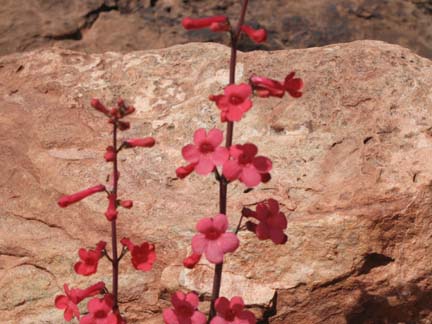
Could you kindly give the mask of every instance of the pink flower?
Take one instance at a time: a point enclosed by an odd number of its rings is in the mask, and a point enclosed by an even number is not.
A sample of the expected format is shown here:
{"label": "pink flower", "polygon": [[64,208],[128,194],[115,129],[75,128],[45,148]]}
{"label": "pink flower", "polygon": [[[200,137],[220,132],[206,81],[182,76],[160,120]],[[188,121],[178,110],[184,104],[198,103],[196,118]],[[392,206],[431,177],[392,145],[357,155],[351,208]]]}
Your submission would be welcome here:
{"label": "pink flower", "polygon": [[152,137],[147,137],[143,138],[135,138],[127,140],[124,143],[126,148],[141,147],[151,147],[155,145],[155,139]]}
{"label": "pink flower", "polygon": [[271,79],[263,77],[255,76],[250,77],[250,82],[255,92],[259,97],[263,97],[265,98],[270,96],[279,97],[283,97],[285,93],[285,89],[283,84],[281,82]]}
{"label": "pink flower", "polygon": [[197,223],[196,228],[199,233],[194,236],[192,240],[192,251],[196,254],[205,254],[205,255],[209,262],[216,264],[223,262],[224,253],[234,252],[239,245],[239,241],[236,235],[225,231],[228,229],[228,221],[226,215],[222,214],[218,214],[212,218],[203,218]]}
{"label": "pink flower", "polygon": [[199,301],[198,297],[196,293],[192,292],[185,294],[179,291],[172,295],[171,300],[172,304],[174,308],[165,309],[163,312],[163,317],[165,324],[206,324],[206,316],[202,313],[197,310],[198,305]]}
{"label": "pink flower", "polygon": [[105,158],[106,162],[110,162],[114,161],[116,155],[116,151],[115,153],[114,150],[113,146],[108,146],[104,155],[104,160]]}
{"label": "pink flower", "polygon": [[261,43],[266,41],[267,37],[267,32],[263,29],[254,29],[250,26],[246,25],[242,25],[241,28],[241,30],[246,34],[247,34],[250,39],[257,43]]}
{"label": "pink flower", "polygon": [[105,213],[106,218],[110,221],[115,220],[118,214],[117,210],[117,198],[115,194],[109,194],[108,200],[109,198],[109,204],[106,212]]}
{"label": "pink flower", "polygon": [[191,269],[195,267],[195,265],[199,262],[201,258],[201,254],[192,253],[192,254],[183,260],[183,265],[187,268]]}
{"label": "pink flower", "polygon": [[79,249],[78,253],[81,260],[74,265],[74,269],[76,273],[81,275],[88,276],[97,272],[98,262],[102,256],[102,252],[106,246],[106,242],[100,241],[94,250],[87,250],[83,248]]}
{"label": "pink flower", "polygon": [[295,74],[295,72],[290,72],[285,79],[284,84],[285,89],[292,97],[297,98],[302,96],[302,94],[301,90],[303,89],[304,85],[303,80],[300,78],[294,78]]}
{"label": "pink flower", "polygon": [[249,97],[251,96],[252,92],[250,85],[244,83],[237,85],[232,84],[225,87],[223,95],[213,95],[208,98],[215,102],[217,106],[221,111],[221,121],[238,121],[242,118],[243,114],[249,110],[252,106],[252,102]]}
{"label": "pink flower", "polygon": [[261,240],[271,239],[276,244],[284,244],[287,240],[287,235],[284,234],[284,231],[287,227],[287,220],[285,215],[279,209],[279,203],[272,198],[258,204],[256,208],[256,213],[248,208],[244,208],[242,212],[243,216],[257,219],[259,221],[258,225],[249,221],[246,224],[249,230],[256,233],[257,237]]}
{"label": "pink flower", "polygon": [[92,187],[76,193],[74,194],[61,197],[58,201],[58,205],[63,208],[64,208],[89,196],[94,194],[95,193],[105,191],[105,186],[101,185],[97,185],[97,186]]}
{"label": "pink flower", "polygon": [[201,128],[194,132],[194,144],[189,144],[183,147],[182,152],[183,157],[189,162],[194,164],[194,169],[198,174],[205,175],[211,173],[216,166],[221,165],[228,160],[229,155],[228,150],[224,147],[219,147],[223,140],[223,133],[221,130],[214,128],[210,130],[207,134],[205,129]]}
{"label": "pink flower", "polygon": [[217,298],[215,302],[215,307],[217,314],[211,321],[210,324],[255,324],[256,320],[255,315],[250,311],[244,309],[244,303],[241,297],[235,296],[230,301],[224,297]]}
{"label": "pink flower", "polygon": [[191,163],[185,166],[178,167],[176,170],[176,174],[178,178],[182,179],[186,177],[193,172],[195,167],[197,163]]}
{"label": "pink flower", "polygon": [[108,116],[110,113],[110,111],[97,99],[95,98],[91,100],[91,106],[94,108],[98,111]]}
{"label": "pink flower", "polygon": [[124,238],[120,241],[122,245],[126,246],[131,253],[132,259],[132,263],[135,269],[143,271],[151,271],[153,264],[156,260],[155,246],[147,242],[144,242],[140,245],[134,245],[128,238]]}
{"label": "pink flower", "polygon": [[95,298],[89,301],[87,306],[89,314],[85,316],[80,320],[80,324],[118,324],[118,317],[113,311],[114,302],[112,294],[107,294],[102,298]]}
{"label": "pink flower", "polygon": [[77,306],[83,299],[99,294],[105,287],[105,285],[103,282],[99,282],[83,290],[78,288],[70,289],[67,284],[64,284],[64,290],[66,295],[60,295],[56,296],[55,300],[55,304],[56,308],[60,309],[64,309],[64,319],[67,321],[71,321],[75,317],[80,318],[80,313]]}
{"label": "pink flower", "polygon": [[251,187],[257,186],[259,183],[267,178],[269,172],[272,168],[272,164],[271,160],[263,156],[256,156],[258,149],[253,143],[247,143],[243,145],[235,145],[230,147],[230,154],[233,159],[227,161],[223,166],[223,174],[229,181],[238,179],[246,185],[246,186]]}
{"label": "pink flower", "polygon": [[196,18],[194,19],[189,17],[185,17],[182,21],[182,24],[185,29],[190,30],[200,29],[210,27],[213,25],[213,29],[216,28],[214,24],[222,24],[227,23],[227,17],[225,16],[211,16],[213,17]]}

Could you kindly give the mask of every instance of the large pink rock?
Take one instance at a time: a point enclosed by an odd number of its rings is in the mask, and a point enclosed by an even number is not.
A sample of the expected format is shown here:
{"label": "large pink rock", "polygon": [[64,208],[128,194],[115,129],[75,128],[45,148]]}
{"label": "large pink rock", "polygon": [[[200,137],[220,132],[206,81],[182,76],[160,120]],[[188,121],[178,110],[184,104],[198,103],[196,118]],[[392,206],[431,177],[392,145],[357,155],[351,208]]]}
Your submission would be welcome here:
{"label": "large pink rock", "polygon": [[[273,160],[273,180],[244,195],[244,185],[236,183],[229,187],[228,215],[232,228],[237,223],[241,207],[269,197],[278,198],[289,218],[287,245],[279,246],[257,240],[251,233],[240,231],[241,246],[234,254],[227,256],[222,286],[223,295],[241,294],[257,314],[269,318],[269,323],[427,323],[431,322],[432,250],[431,243],[432,181],[432,62],[400,47],[379,42],[363,41],[304,50],[240,53],[237,74],[239,81],[245,81],[254,73],[280,79],[293,69],[304,79],[306,85],[302,99],[255,99],[253,108],[234,129],[234,142],[252,141],[259,146],[260,152]],[[182,268],[182,259],[188,254],[196,220],[217,213],[217,185],[213,177],[191,176],[183,181],[175,178],[175,167],[184,164],[179,149],[190,141],[195,128],[225,127],[219,121],[218,109],[206,97],[221,91],[227,82],[229,49],[221,45],[190,44],[159,50],[121,54],[112,52],[92,55],[59,49],[41,50],[0,57],[0,163],[2,171],[0,191],[0,308],[2,323],[62,323],[62,313],[53,307],[54,296],[61,293],[64,281],[75,286],[85,286],[100,280],[110,281],[110,268],[105,260],[101,262],[98,273],[89,279],[78,276],[72,271],[79,247],[90,247],[102,239],[109,241],[110,227],[103,214],[107,205],[103,195],[96,195],[66,209],[57,208],[58,197],[105,181],[111,166],[103,161],[103,151],[110,141],[110,128],[102,116],[88,106],[93,96],[112,103],[119,95],[136,106],[137,112],[131,119],[133,129],[121,134],[126,137],[154,136],[159,144],[151,149],[133,149],[123,152],[121,162],[120,196],[135,200],[134,208],[119,214],[119,236],[128,236],[134,241],[148,240],[156,244],[159,259],[152,272],[135,272],[126,256],[121,266],[120,291],[121,307],[130,323],[161,323],[160,310],[168,305],[170,292],[176,289],[199,289],[207,301],[212,268],[204,262],[191,271]],[[273,300],[273,308],[264,308]]]}

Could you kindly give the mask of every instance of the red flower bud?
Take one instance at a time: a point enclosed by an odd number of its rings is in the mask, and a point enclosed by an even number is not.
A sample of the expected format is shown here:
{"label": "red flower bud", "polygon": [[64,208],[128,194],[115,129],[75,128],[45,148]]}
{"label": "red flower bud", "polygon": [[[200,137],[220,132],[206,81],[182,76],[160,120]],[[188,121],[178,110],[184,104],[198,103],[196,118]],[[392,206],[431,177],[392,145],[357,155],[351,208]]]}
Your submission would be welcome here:
{"label": "red flower bud", "polygon": [[244,207],[241,212],[244,217],[254,217],[256,213],[250,209],[245,207]]}
{"label": "red flower bud", "polygon": [[76,193],[74,194],[61,197],[58,201],[58,205],[63,208],[69,206],[69,205],[79,201],[93,194],[98,192],[105,191],[105,186],[101,185],[97,185],[97,186],[92,187]]}
{"label": "red flower bud", "polygon": [[133,201],[131,200],[122,200],[121,202],[120,200],[120,205],[124,208],[125,208],[129,209],[133,207]]}
{"label": "red flower bud", "polygon": [[113,146],[108,146],[106,149],[106,151],[104,155],[104,157],[107,162],[111,162],[115,160],[114,159],[116,154],[114,151],[114,150]]}
{"label": "red flower bud", "polygon": [[126,148],[137,147],[150,147],[154,146],[155,142],[155,139],[152,137],[147,137],[145,138],[137,138],[126,140],[124,143]]}
{"label": "red flower bud", "polygon": [[118,124],[119,129],[122,131],[126,130],[130,128],[130,123],[128,122],[123,121],[119,121]]}
{"label": "red flower bud", "polygon": [[106,115],[109,115],[110,112],[109,111],[98,99],[95,98],[91,100],[91,106],[100,112],[101,112]]}
{"label": "red flower bud", "polygon": [[227,22],[213,22],[209,27],[210,30],[214,32],[225,32],[230,30],[230,24]]}
{"label": "red flower bud", "polygon": [[250,232],[256,233],[257,224],[254,223],[250,221],[248,221],[247,223],[246,221],[246,226],[247,230],[252,231]]}
{"label": "red flower bud", "polygon": [[110,194],[108,198],[109,200],[109,204],[106,212],[105,213],[106,218],[110,221],[115,220],[118,214],[118,213],[116,209],[117,208],[116,201],[116,195],[114,194]]}
{"label": "red flower bud", "polygon": [[183,265],[187,268],[191,269],[195,267],[195,265],[199,262],[201,258],[201,254],[192,253],[192,254],[183,260]]}
{"label": "red flower bud", "polygon": [[196,165],[196,163],[191,163],[191,164],[177,168],[176,170],[176,174],[178,178],[182,179],[186,177],[191,173],[193,172]]}
{"label": "red flower bud", "polygon": [[261,43],[266,41],[267,37],[267,32],[263,29],[254,29],[250,26],[246,25],[242,25],[241,28],[242,31],[247,34],[250,39],[257,43]]}
{"label": "red flower bud", "polygon": [[189,17],[187,17],[182,20],[182,24],[185,29],[189,30],[200,29],[209,27],[214,23],[223,23],[227,22],[227,17],[225,16],[211,16],[213,17],[198,18],[194,19]]}
{"label": "red flower bud", "polygon": [[255,76],[250,77],[250,83],[253,88],[258,96],[266,98],[266,97],[273,96],[281,98],[285,95],[285,90],[284,86],[281,82],[271,79],[263,77]]}

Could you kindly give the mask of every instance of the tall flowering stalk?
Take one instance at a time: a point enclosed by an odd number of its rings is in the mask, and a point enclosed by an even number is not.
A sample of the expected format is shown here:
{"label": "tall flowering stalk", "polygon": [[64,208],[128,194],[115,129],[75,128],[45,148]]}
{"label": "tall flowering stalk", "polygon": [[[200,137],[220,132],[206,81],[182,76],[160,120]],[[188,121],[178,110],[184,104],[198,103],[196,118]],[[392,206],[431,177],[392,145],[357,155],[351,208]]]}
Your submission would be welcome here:
{"label": "tall flowering stalk", "polygon": [[[107,187],[100,184],[73,194],[61,197],[58,201],[58,205],[63,208],[80,201],[91,195],[101,192],[106,192],[108,204],[105,216],[111,227],[111,257],[106,248],[107,242],[99,241],[94,249],[81,248],[78,252],[79,260],[73,268],[78,275],[89,276],[97,272],[99,260],[105,256],[110,262],[112,269],[112,288],[110,292],[104,282],[99,282],[86,289],[75,288],[70,289],[68,285],[64,285],[65,295],[58,295],[55,300],[55,307],[64,310],[64,320],[71,321],[75,316],[81,324],[125,324],[127,320],[120,315],[118,296],[119,287],[118,282],[120,261],[128,251],[131,252],[132,265],[138,270],[145,271],[150,271],[156,259],[155,249],[154,245],[147,242],[135,245],[126,236],[119,241],[123,246],[119,254],[117,229],[118,207],[130,209],[134,203],[130,200],[119,199],[118,188],[120,174],[118,168],[118,154],[124,149],[136,147],[152,147],[156,141],[151,137],[126,139],[119,146],[118,132],[130,129],[130,123],[122,119],[136,111],[134,107],[126,105],[123,100],[119,100],[116,107],[109,109],[98,100],[93,98],[91,105],[94,109],[100,112],[108,118],[108,122],[112,125],[112,144],[106,148],[104,156],[105,161],[112,164],[111,186]],[[88,313],[83,316],[79,313],[78,304],[85,299],[101,294],[103,298],[93,298],[88,303]]]}
{"label": "tall flowering stalk", "polygon": [[[303,81],[292,72],[287,75],[283,81],[279,81],[261,76],[252,75],[247,83],[235,84],[235,79],[237,56],[237,47],[242,33],[258,44],[266,40],[267,34],[264,29],[256,29],[244,24],[248,0],[243,0],[240,17],[236,25],[232,26],[228,18],[224,16],[217,16],[193,19],[189,17],[182,19],[183,27],[189,30],[207,28],[215,32],[226,32],[230,34],[231,48],[229,82],[222,94],[212,95],[208,98],[214,102],[220,111],[221,121],[227,123],[225,139],[225,145],[221,146],[223,139],[223,131],[214,128],[208,131],[201,129],[195,130],[193,143],[182,148],[182,155],[189,164],[177,168],[176,172],[178,177],[183,179],[193,172],[202,175],[214,173],[219,185],[219,213],[212,217],[201,218],[196,226],[198,233],[192,238],[192,254],[183,261],[185,267],[192,268],[199,262],[203,254],[210,263],[215,264],[210,311],[207,320],[199,314],[197,296],[192,292],[185,295],[179,291],[172,297],[173,308],[164,311],[164,320],[167,324],[190,323],[196,324],[257,323],[253,313],[244,309],[243,299],[239,296],[235,296],[230,300],[219,296],[221,287],[224,255],[237,249],[239,245],[238,231],[244,228],[256,234],[259,240],[271,239],[275,244],[286,244],[287,236],[283,233],[287,226],[287,219],[279,209],[279,203],[272,198],[258,203],[255,211],[244,207],[235,232],[228,232],[227,205],[228,185],[232,182],[238,180],[250,188],[269,181],[272,162],[266,157],[258,154],[258,148],[254,143],[233,144],[234,123],[240,121],[253,105],[251,98],[253,94],[263,98],[272,97],[282,97],[288,92],[294,99],[302,96]],[[250,219],[243,225],[244,219]]]}

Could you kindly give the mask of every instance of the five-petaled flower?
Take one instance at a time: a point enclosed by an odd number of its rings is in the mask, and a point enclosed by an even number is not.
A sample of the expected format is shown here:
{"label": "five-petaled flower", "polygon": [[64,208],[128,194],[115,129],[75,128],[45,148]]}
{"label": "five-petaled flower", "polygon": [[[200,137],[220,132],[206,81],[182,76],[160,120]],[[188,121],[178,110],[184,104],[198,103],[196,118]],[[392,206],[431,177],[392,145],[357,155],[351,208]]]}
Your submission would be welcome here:
{"label": "five-petaled flower", "polygon": [[137,270],[146,271],[150,271],[156,259],[155,246],[147,242],[144,242],[140,245],[134,245],[129,238],[126,238],[121,239],[121,244],[126,247],[127,247],[131,254],[132,259],[131,260],[133,265]]}
{"label": "five-petaled flower", "polygon": [[287,240],[287,235],[283,233],[287,226],[287,220],[285,214],[280,211],[279,204],[275,199],[269,199],[256,205],[256,211],[253,211],[248,208],[244,208],[242,211],[243,216],[254,218],[260,222],[256,224],[250,221],[246,223],[248,229],[256,234],[259,239],[262,240],[271,239],[276,244],[284,244]]}
{"label": "five-petaled flower", "polygon": [[79,249],[78,253],[81,260],[74,265],[75,273],[86,276],[96,273],[98,265],[99,260],[102,256],[102,252],[106,246],[106,242],[101,241],[97,244],[96,249],[92,250],[91,249],[87,250],[83,248]]}
{"label": "five-petaled flower", "polygon": [[252,102],[250,98],[252,93],[252,89],[250,85],[243,83],[238,85],[232,84],[224,88],[224,95],[211,95],[209,98],[210,100],[215,102],[217,106],[221,111],[221,121],[223,122],[228,121],[232,122],[236,121],[240,121],[244,113],[248,111],[252,106]]}
{"label": "five-petaled flower", "polygon": [[255,324],[256,320],[255,315],[250,311],[244,309],[244,303],[242,297],[235,296],[229,300],[224,297],[219,297],[215,302],[215,307],[217,314],[211,321],[210,324]]}
{"label": "five-petaled flower", "polygon": [[248,25],[243,25],[242,24],[241,29],[245,34],[247,34],[250,39],[257,43],[261,43],[266,41],[267,37],[267,32],[263,29],[255,29]]}
{"label": "five-petaled flower", "polygon": [[63,208],[68,206],[85,198],[98,192],[106,191],[105,190],[105,186],[101,185],[97,185],[73,194],[71,195],[62,196],[58,201],[58,205]]}
{"label": "five-petaled flower", "polygon": [[272,164],[271,160],[263,156],[256,156],[258,149],[253,143],[247,143],[243,145],[235,145],[230,147],[230,156],[233,158],[229,160],[223,165],[223,174],[229,181],[238,179],[249,187],[257,186],[260,182],[264,182],[268,176],[268,174],[272,168]]}
{"label": "five-petaled flower", "polygon": [[174,308],[165,309],[163,312],[163,317],[165,324],[206,324],[206,316],[202,313],[197,310],[198,305],[199,301],[198,297],[196,293],[192,292],[185,294],[182,292],[178,291],[172,295],[171,300],[172,304]]}
{"label": "five-petaled flower", "polygon": [[227,161],[229,156],[228,150],[224,147],[220,147],[223,140],[223,133],[221,130],[214,128],[210,130],[207,134],[205,129],[201,128],[194,132],[194,144],[189,144],[183,147],[182,154],[185,159],[186,160],[194,165],[194,170],[199,174],[206,175],[212,172],[216,166],[221,165]]}
{"label": "five-petaled flower", "polygon": [[226,215],[222,214],[218,214],[212,218],[203,218],[197,223],[196,228],[199,233],[192,238],[192,251],[196,254],[205,255],[209,262],[216,264],[223,262],[224,253],[234,252],[239,245],[239,240],[235,234],[230,232],[226,232],[228,228],[228,221]]}
{"label": "five-petaled flower", "polygon": [[113,308],[114,304],[113,296],[110,294],[106,294],[101,298],[94,298],[89,301],[87,306],[89,313],[80,319],[80,324],[118,324],[119,322],[117,314],[113,312]]}
{"label": "five-petaled flower", "polygon": [[80,313],[77,305],[83,300],[88,297],[94,296],[98,294],[105,288],[105,284],[103,282],[99,282],[83,290],[84,289],[77,288],[69,289],[68,285],[64,284],[65,295],[60,295],[56,296],[55,300],[55,304],[56,308],[60,309],[64,309],[64,319],[67,321],[72,321],[73,317],[80,318]]}

